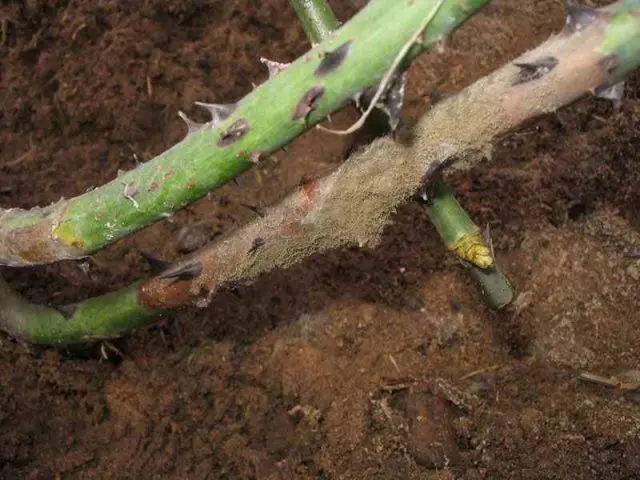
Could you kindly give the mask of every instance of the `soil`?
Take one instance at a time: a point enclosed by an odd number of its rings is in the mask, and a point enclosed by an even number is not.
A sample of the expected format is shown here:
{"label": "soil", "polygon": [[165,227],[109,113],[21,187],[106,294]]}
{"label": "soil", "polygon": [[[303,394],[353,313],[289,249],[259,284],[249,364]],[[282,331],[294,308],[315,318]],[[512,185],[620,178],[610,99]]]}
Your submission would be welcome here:
{"label": "soil", "polygon": [[[498,260],[520,294],[513,307],[499,314],[484,308],[467,273],[447,255],[419,204],[408,204],[398,211],[381,244],[373,250],[349,249],[311,258],[299,266],[267,275],[255,284],[220,293],[208,309],[180,311],[161,323],[113,342],[70,349],[34,348],[0,335],[0,477],[5,478],[423,479],[640,479],[640,393],[580,381],[584,372],[640,382],[640,126],[640,76],[628,81],[621,108],[593,96],[496,139],[493,160],[453,179],[460,200],[480,225],[489,224]],[[267,77],[259,56],[289,62],[309,46],[286,0],[159,0],[131,1],[30,0],[1,2],[0,9],[0,206],[28,208],[79,194],[169,147],[186,133],[177,110],[204,120],[193,101],[226,102],[240,98]],[[274,204],[304,178],[323,175],[339,166],[349,142],[313,130],[275,158],[175,215],[92,256],[88,274],[75,261],[28,269],[2,269],[0,273],[33,302],[56,305],[107,292],[150,274],[140,250],[170,261],[252,218],[251,206]],[[542,41],[564,24],[564,11],[560,0],[497,0],[461,29],[444,52],[424,55],[411,67],[405,118],[415,118],[439,98],[453,93]],[[365,1],[331,1],[340,19],[348,19]],[[341,125],[356,117],[345,111],[333,119]]]}

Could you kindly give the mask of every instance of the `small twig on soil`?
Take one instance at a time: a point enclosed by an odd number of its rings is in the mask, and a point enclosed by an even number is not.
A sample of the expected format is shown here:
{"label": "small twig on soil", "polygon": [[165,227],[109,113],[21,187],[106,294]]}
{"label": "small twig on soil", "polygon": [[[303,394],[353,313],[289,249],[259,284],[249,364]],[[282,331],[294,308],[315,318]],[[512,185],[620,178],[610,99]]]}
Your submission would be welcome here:
{"label": "small twig on soil", "polygon": [[0,46],[5,46],[7,42],[8,30],[8,21],[5,17],[0,20]]}
{"label": "small twig on soil", "polygon": [[592,383],[620,390],[626,392],[634,392],[640,390],[640,383],[636,382],[625,382],[615,377],[607,377],[587,372],[580,373],[579,379],[585,382]]}
{"label": "small twig on soil", "polygon": [[394,358],[390,353],[388,356],[388,357],[390,361],[398,372],[399,373],[401,373],[401,371],[395,359]]}
{"label": "small twig on soil", "polygon": [[493,366],[484,367],[473,371],[461,377],[460,376],[460,380],[466,380],[482,374],[492,372],[498,369],[500,365],[491,365]]}
{"label": "small twig on soil", "polygon": [[405,377],[396,379],[384,377],[382,379],[384,383],[380,386],[380,390],[389,393],[394,393],[398,391],[406,390],[417,383],[417,379],[410,377]]}
{"label": "small twig on soil", "polygon": [[30,149],[15,159],[4,164],[3,163],[3,167],[8,168],[12,168],[17,166],[30,159],[35,150],[34,148],[30,148]]}
{"label": "small twig on soil", "polygon": [[640,245],[638,245],[633,247],[632,246],[631,250],[624,254],[624,257],[627,258],[636,259],[640,259]]}

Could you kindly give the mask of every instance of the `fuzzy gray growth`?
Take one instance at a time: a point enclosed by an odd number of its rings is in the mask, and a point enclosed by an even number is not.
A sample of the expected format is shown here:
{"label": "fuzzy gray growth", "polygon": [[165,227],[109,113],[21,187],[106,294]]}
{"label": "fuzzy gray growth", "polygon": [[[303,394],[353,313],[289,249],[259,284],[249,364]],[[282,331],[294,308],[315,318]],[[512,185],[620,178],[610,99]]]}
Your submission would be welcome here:
{"label": "fuzzy gray growth", "polygon": [[331,72],[336,70],[345,60],[349,51],[352,41],[350,40],[337,47],[334,51],[326,52],[320,64],[314,72],[314,76],[320,77],[324,76]]}
{"label": "fuzzy gray growth", "polygon": [[237,103],[229,104],[218,104],[199,102],[195,102],[195,104],[207,110],[210,114],[212,118],[210,122],[211,126],[214,127],[218,124],[226,119],[235,111],[237,107]]}
{"label": "fuzzy gray growth", "polygon": [[609,100],[613,103],[614,108],[619,109],[621,106],[624,93],[625,84],[624,80],[610,87],[602,89],[596,89],[596,95],[597,97]]}
{"label": "fuzzy gray growth", "polygon": [[406,80],[406,72],[397,77],[391,84],[389,89],[385,96],[384,100],[377,103],[376,107],[386,113],[391,130],[396,130],[400,120],[400,115],[404,100]]}
{"label": "fuzzy gray growth", "polygon": [[[388,123],[391,130],[396,130],[400,120],[400,115],[403,104],[406,84],[406,72],[397,72],[391,79],[387,88],[376,104],[376,108],[385,113],[388,119]],[[369,107],[379,87],[379,83],[355,95],[353,98],[357,107],[361,112],[365,112]]]}
{"label": "fuzzy gray growth", "polygon": [[553,57],[545,57],[530,63],[514,63],[520,70],[512,84],[514,86],[532,81],[543,77],[553,70],[558,64],[557,58]]}
{"label": "fuzzy gray growth", "polygon": [[201,124],[190,119],[184,112],[180,111],[179,110],[178,114],[181,119],[186,123],[188,129],[187,134],[187,136],[189,136],[196,132],[200,130],[204,127],[204,124]]}

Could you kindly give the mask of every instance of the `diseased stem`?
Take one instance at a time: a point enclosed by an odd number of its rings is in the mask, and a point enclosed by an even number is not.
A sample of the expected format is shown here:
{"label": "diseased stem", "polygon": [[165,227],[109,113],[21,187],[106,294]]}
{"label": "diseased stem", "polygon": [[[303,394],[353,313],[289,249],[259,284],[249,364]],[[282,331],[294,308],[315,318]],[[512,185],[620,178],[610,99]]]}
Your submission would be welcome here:
{"label": "diseased stem", "polygon": [[[289,143],[297,136],[349,102],[354,96],[383,77],[402,48],[424,22],[425,17],[440,0],[414,0],[407,2],[392,0],[372,0],[367,6],[334,34],[232,106],[208,105],[214,120],[204,125],[190,124],[188,137],[152,160],[100,187],[72,199],[59,202],[46,208],[0,210],[0,264],[15,266],[29,265],[83,257],[178,210],[232,179],[268,155]],[[447,0],[420,39],[407,56],[407,60],[438,44],[490,0]]]}
{"label": "diseased stem", "polygon": [[482,298],[490,308],[498,310],[509,304],[514,299],[514,293],[510,284],[496,263],[491,247],[487,242],[479,228],[471,219],[455,198],[452,188],[439,179],[435,179],[432,183],[425,188],[425,196],[424,200],[427,206],[427,214],[447,247],[460,258],[474,280]]}
{"label": "diseased stem", "polygon": [[[104,331],[128,331],[152,321],[153,316],[184,305],[207,306],[217,290],[229,285],[248,284],[264,273],[298,263],[311,255],[351,245],[376,245],[388,221],[400,205],[413,197],[435,167],[454,159],[449,169],[468,169],[485,156],[493,138],[529,119],[552,112],[592,91],[617,83],[640,65],[640,0],[625,0],[592,12],[592,17],[577,24],[572,18],[561,33],[458,94],[440,103],[426,113],[415,128],[414,141],[410,146],[400,145],[386,138],[379,139],[365,150],[352,157],[331,175],[302,186],[259,219],[197,252],[177,266],[197,263],[201,268],[194,278],[168,277],[165,273],[119,292],[80,303],[74,315],[64,323],[58,318],[55,329],[50,326],[51,311],[16,301],[6,294],[0,300],[13,302],[0,316],[0,329],[29,342],[53,344],[80,342],[76,322],[85,322],[83,339],[99,339]],[[84,303],[108,306],[98,325],[92,325],[92,317],[81,317]],[[555,66],[531,78],[529,65],[553,57]],[[128,308],[136,321],[121,329],[123,315],[108,312],[121,312]],[[5,311],[14,314],[19,321],[9,319]],[[524,72],[530,76],[523,82]]]}

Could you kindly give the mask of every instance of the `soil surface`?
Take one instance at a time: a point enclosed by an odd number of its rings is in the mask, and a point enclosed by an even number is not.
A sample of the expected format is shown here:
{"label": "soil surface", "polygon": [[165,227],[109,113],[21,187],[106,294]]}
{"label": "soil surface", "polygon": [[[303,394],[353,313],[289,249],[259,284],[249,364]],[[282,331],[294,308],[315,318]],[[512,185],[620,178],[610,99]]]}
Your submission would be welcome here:
{"label": "soil surface", "polygon": [[[220,293],[208,309],[181,311],[161,323],[110,343],[63,350],[29,347],[0,335],[0,478],[421,479],[640,479],[640,393],[580,381],[584,372],[640,383],[640,75],[627,82],[623,105],[617,110],[605,99],[589,98],[496,139],[493,161],[452,179],[461,201],[479,224],[490,224],[497,257],[520,294],[513,307],[499,315],[484,308],[467,274],[444,250],[420,205],[408,204],[399,211],[376,250],[349,249],[311,258],[301,265],[263,277],[255,284]],[[0,6],[0,206],[29,208],[79,194],[160,153],[186,134],[177,110],[203,120],[193,101],[226,102],[241,98],[268,75],[259,56],[285,62],[296,58],[310,46],[285,0],[95,0],[4,1]],[[170,261],[252,218],[250,206],[272,205],[305,178],[320,176],[339,166],[350,141],[314,131],[300,137],[287,151],[176,215],[92,256],[87,274],[76,261],[29,269],[0,269],[1,273],[30,300],[55,306],[109,291],[150,274],[141,250]],[[461,29],[444,52],[424,55],[411,66],[405,119],[415,118],[439,98],[453,93],[542,41],[564,24],[563,6],[560,0],[497,0]],[[331,1],[340,19],[349,19],[365,1]],[[334,116],[337,125],[355,119],[352,111]]]}

